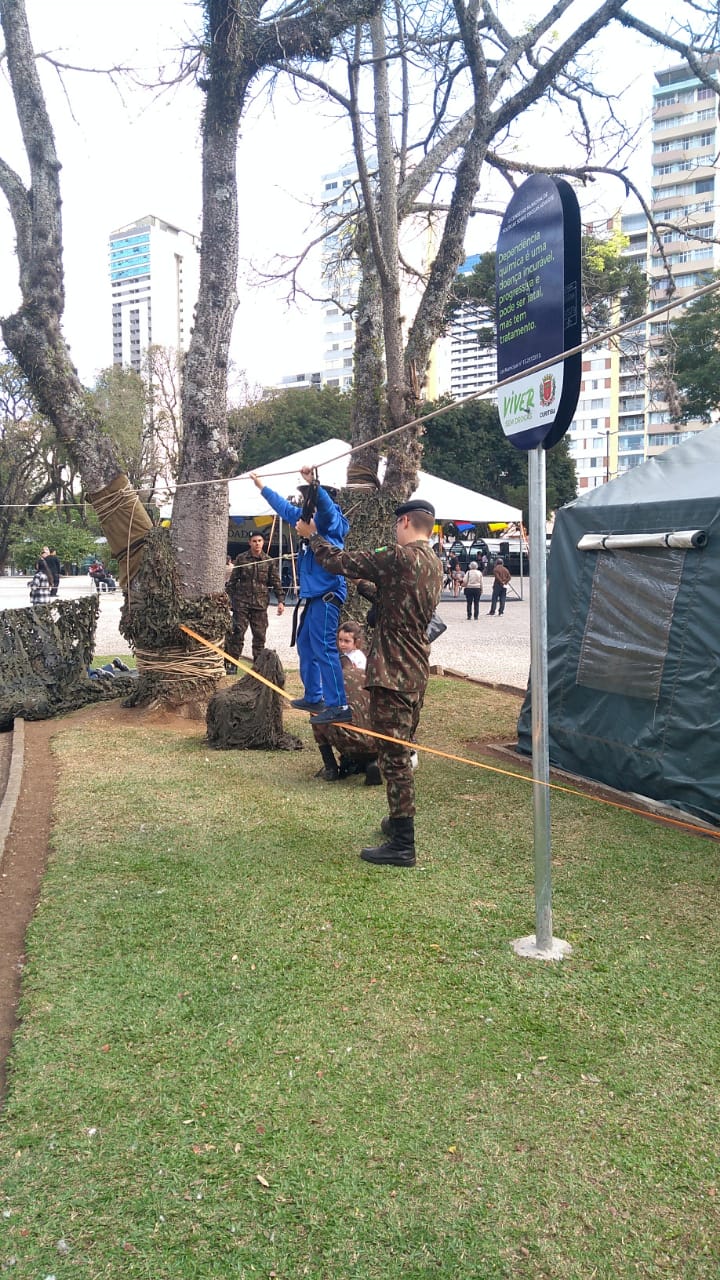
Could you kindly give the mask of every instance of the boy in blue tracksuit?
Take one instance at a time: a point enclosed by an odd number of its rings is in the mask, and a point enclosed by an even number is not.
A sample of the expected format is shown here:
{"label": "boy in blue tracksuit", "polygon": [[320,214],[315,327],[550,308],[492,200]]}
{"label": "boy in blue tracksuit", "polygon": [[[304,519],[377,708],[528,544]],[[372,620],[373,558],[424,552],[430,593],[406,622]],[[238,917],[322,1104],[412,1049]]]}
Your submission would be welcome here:
{"label": "boy in blue tracksuit", "polygon": [[[297,645],[301,680],[305,689],[304,697],[291,702],[294,707],[312,712],[314,723],[351,721],[352,713],[347,701],[337,642],[337,634],[341,609],[347,594],[347,582],[343,575],[329,573],[318,564],[311,549],[307,547],[298,554],[299,593],[304,605],[297,632]],[[323,487],[317,489],[317,505],[314,521],[324,540],[342,549],[350,525],[340,509]],[[256,473],[251,473],[251,477],[267,503],[283,519],[294,527],[302,514],[301,508],[291,503],[266,486]],[[308,483],[312,476],[310,468],[303,468],[302,473]]]}

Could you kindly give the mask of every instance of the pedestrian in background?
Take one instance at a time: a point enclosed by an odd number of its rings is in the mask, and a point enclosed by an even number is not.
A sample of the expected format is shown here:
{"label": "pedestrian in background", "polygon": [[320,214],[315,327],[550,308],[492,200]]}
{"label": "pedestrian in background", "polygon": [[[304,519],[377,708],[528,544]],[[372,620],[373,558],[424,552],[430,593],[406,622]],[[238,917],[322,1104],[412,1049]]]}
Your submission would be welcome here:
{"label": "pedestrian in background", "polygon": [[483,588],[483,578],[477,560],[471,561],[463,579],[463,587],[467,609],[467,621],[474,615],[474,620],[478,620],[479,614],[479,606]]}
{"label": "pedestrian in background", "polygon": [[61,564],[55,547],[48,549],[47,554],[43,548],[43,558],[45,562],[51,582],[51,596],[56,597],[58,592]]}
{"label": "pedestrian in background", "polygon": [[495,615],[497,605],[500,617],[504,612],[508,585],[511,580],[511,576],[505,565],[502,557],[498,557],[494,566],[491,606],[488,614]]}
{"label": "pedestrian in background", "polygon": [[52,583],[50,572],[47,567],[46,560],[42,557],[37,561],[34,575],[29,584],[31,606],[43,605],[49,603],[51,599]]}

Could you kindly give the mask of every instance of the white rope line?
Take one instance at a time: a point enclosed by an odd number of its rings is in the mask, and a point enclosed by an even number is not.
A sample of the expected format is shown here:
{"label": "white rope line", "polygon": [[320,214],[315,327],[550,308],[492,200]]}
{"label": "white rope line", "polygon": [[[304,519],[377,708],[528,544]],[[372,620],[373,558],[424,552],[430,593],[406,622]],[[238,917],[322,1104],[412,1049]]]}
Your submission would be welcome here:
{"label": "white rope line", "polygon": [[[534,374],[583,352],[604,345],[611,339],[627,331],[667,313],[679,306],[686,306],[720,288],[720,278],[681,298],[672,299],[662,306],[588,339],[577,345],[482,389],[455,400],[428,414],[416,418],[401,426],[344,450],[333,458],[323,459],[317,466],[325,466],[390,439],[400,433],[430,421],[465,404],[487,397],[520,379]],[[226,484],[241,477],[234,476],[201,481],[179,482],[175,484],[173,492],[177,493],[181,489]],[[298,469],[285,471],[263,471],[261,478],[273,478],[298,474]],[[27,508],[28,504],[0,504],[0,509]],[[56,507],[77,505],[52,503]]]}

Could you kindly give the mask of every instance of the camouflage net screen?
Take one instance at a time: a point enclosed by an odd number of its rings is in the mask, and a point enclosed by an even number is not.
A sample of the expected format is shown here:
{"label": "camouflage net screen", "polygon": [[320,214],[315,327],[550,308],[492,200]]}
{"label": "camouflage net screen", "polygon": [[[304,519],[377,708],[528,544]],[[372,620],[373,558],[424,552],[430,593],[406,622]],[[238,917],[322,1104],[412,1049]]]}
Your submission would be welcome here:
{"label": "camouflage net screen", "polygon": [[[283,698],[251,675],[247,674],[219,692],[210,700],[206,718],[208,746],[218,749],[302,750],[302,742],[295,736],[283,731]],[[285,684],[285,674],[280,659],[274,650],[262,649],[252,668],[282,689]]]}
{"label": "camouflage net screen", "polygon": [[31,720],[44,719],[79,708],[90,703],[127,695],[135,685],[134,677],[120,675],[111,681],[92,680],[86,673],[92,659],[99,602],[96,594],[73,601],[57,601],[43,606],[0,611],[0,730],[11,728],[15,716]]}

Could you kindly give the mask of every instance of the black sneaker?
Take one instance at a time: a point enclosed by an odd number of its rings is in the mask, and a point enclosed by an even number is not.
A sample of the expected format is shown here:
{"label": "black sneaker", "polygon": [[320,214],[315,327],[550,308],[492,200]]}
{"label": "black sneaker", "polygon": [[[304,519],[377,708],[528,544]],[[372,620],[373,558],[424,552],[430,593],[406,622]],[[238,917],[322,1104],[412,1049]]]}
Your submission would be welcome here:
{"label": "black sneaker", "polygon": [[312,715],[312,722],[315,724],[321,724],[352,721],[352,711],[349,705],[343,706],[326,707],[317,714]]}
{"label": "black sneaker", "polygon": [[309,701],[304,697],[290,700],[290,704],[293,708],[314,713],[322,712],[326,709],[326,705],[322,700],[318,701]]}

